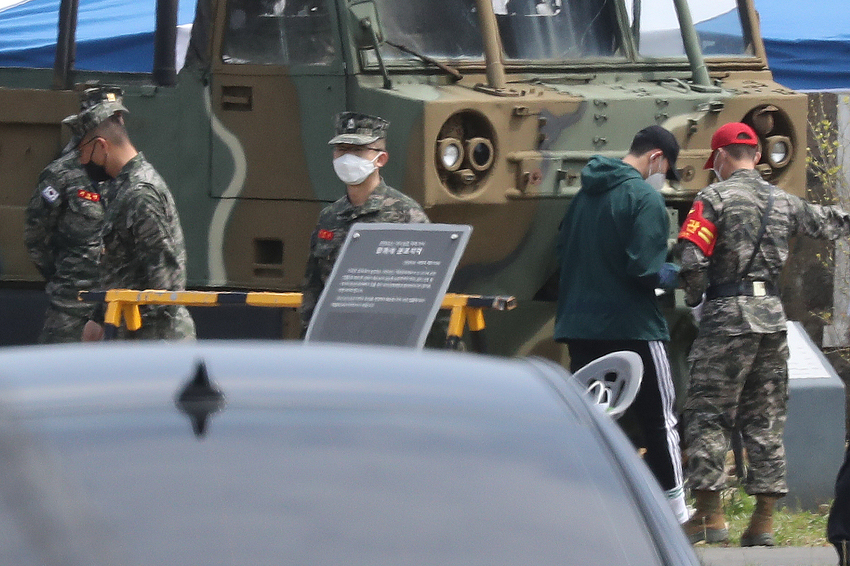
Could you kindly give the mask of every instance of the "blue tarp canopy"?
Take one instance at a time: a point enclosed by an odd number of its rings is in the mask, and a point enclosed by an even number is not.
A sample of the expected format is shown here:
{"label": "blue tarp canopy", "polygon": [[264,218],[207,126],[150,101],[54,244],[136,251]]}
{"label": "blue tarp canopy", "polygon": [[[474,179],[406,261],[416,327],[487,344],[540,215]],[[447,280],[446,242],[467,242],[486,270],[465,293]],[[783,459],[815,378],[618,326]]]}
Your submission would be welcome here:
{"label": "blue tarp canopy", "polygon": [[[817,0],[807,5],[799,0],[754,0],[760,17],[761,30],[770,67],[777,82],[797,90],[850,89],[850,0]],[[720,42],[728,30],[740,30],[737,12],[733,11],[696,24],[701,35],[708,34]],[[731,39],[735,35],[725,35]]]}
{"label": "blue tarp canopy", "polygon": [[850,89],[850,0],[818,0],[807,3],[800,0],[756,0],[756,5],[761,17],[761,26],[770,65],[778,82],[798,90],[829,89]]}
{"label": "blue tarp canopy", "polygon": [[[153,37],[155,25],[156,0],[80,0],[76,38],[77,43],[75,69],[135,72],[151,72],[153,65]],[[0,66],[50,68],[54,66],[60,0],[0,0]],[[194,18],[195,0],[183,0],[179,2],[178,25],[191,24]]]}

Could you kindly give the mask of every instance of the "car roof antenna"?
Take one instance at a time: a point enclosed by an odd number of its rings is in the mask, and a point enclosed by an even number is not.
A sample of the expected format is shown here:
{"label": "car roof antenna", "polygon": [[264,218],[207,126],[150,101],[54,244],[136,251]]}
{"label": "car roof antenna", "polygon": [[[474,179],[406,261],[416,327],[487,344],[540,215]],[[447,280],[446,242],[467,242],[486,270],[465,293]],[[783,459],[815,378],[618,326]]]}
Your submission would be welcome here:
{"label": "car roof antenna", "polygon": [[207,421],[212,414],[223,410],[226,404],[223,392],[213,384],[209,378],[206,366],[203,360],[198,360],[194,374],[175,398],[175,403],[179,410],[187,415],[191,422],[194,434],[200,439],[205,436]]}

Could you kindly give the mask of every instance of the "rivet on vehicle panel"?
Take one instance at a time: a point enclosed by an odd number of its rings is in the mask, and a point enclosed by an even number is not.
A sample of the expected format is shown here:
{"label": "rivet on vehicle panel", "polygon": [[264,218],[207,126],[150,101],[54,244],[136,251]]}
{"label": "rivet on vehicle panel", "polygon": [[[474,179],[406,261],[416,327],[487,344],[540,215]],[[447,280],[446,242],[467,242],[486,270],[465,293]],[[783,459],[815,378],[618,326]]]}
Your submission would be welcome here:
{"label": "rivet on vehicle panel", "polygon": [[459,237],[459,235],[455,233],[454,232],[451,236],[451,240],[457,240]]}
{"label": "rivet on vehicle panel", "polygon": [[359,232],[355,232],[352,237],[354,239],[359,239],[360,235],[360,233]]}

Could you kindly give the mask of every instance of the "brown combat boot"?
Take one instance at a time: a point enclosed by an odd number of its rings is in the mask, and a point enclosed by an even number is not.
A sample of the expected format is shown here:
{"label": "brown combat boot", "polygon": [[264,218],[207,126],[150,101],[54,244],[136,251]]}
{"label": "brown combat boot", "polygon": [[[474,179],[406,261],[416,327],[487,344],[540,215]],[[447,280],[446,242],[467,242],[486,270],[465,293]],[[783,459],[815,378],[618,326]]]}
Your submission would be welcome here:
{"label": "brown combat boot", "polygon": [[696,510],[689,520],[683,526],[686,535],[692,544],[702,541],[709,543],[724,542],[728,540],[728,532],[724,515],[721,506],[720,491],[694,490],[695,504]]}
{"label": "brown combat boot", "polygon": [[742,535],[741,542],[741,547],[762,546],[775,546],[775,541],[773,535],[773,515],[775,503],[780,497],[772,494],[758,494],[756,497],[756,505],[748,527]]}

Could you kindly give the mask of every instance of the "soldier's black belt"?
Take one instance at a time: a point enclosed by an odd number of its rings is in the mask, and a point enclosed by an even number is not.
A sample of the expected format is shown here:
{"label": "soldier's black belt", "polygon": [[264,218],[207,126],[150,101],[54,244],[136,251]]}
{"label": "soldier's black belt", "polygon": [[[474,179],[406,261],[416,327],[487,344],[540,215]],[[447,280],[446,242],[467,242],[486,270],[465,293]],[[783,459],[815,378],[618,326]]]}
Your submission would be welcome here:
{"label": "soldier's black belt", "polygon": [[778,296],[779,294],[777,286],[771,282],[765,281],[740,281],[742,282],[729,283],[709,286],[706,292],[706,299],[710,300],[723,297],[742,296],[758,297],[763,296]]}

